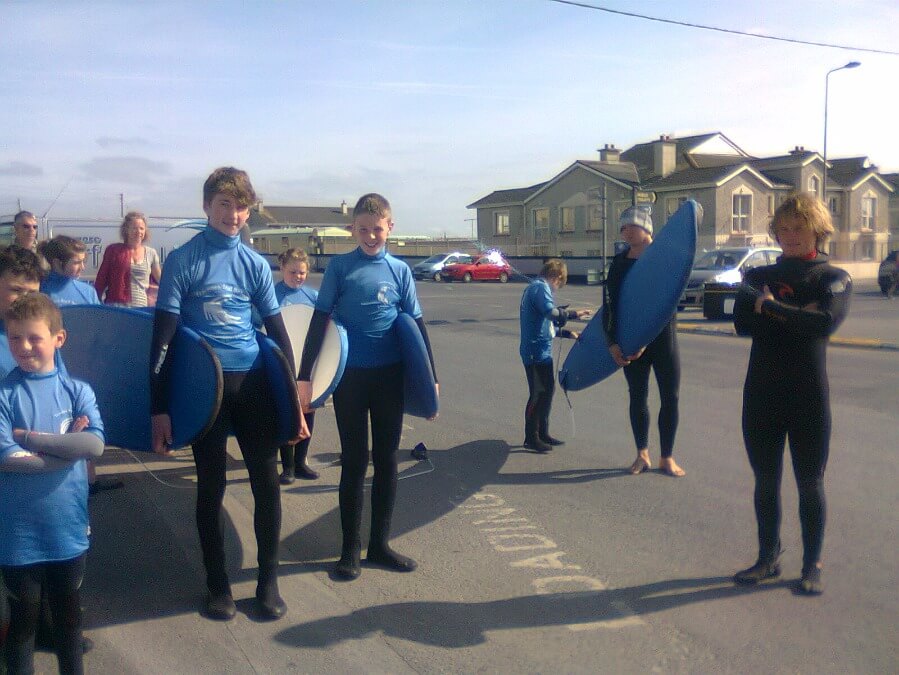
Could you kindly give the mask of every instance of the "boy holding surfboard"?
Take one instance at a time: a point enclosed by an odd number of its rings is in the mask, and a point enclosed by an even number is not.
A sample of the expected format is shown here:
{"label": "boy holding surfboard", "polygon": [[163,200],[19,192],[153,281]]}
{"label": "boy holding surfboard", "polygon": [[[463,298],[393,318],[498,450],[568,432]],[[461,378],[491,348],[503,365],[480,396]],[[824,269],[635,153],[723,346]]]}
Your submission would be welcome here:
{"label": "boy holding surfboard", "polygon": [[578,332],[563,328],[567,320],[583,318],[591,312],[586,309],[577,310],[555,307],[553,293],[567,284],[567,267],[561,259],[551,259],[545,263],[539,276],[528,285],[523,293],[520,305],[520,353],[526,374],[529,392],[525,413],[525,434],[524,447],[544,454],[563,442],[551,436],[548,429],[554,386],[552,351],[552,339],[557,335],[563,338],[578,339]]}
{"label": "boy holding surfboard", "polygon": [[85,459],[100,457],[104,448],[103,426],[93,392],[86,383],[74,380],[57,368],[56,352],[66,339],[59,310],[44,294],[30,293],[14,301],[4,314],[8,338],[17,367],[0,384],[0,534],[0,558],[5,586],[10,592],[10,629],[5,649],[8,672],[32,672],[35,639],[41,614],[42,587],[46,592],[53,621],[53,632],[60,673],[83,672],[80,588],[84,577],[86,553],[89,546],[88,495]]}
{"label": "boy holding surfboard", "polygon": [[[180,320],[206,340],[219,358],[223,372],[223,396],[219,413],[210,430],[192,445],[197,471],[197,523],[207,580],[206,616],[218,620],[231,620],[237,613],[226,569],[221,509],[226,483],[226,445],[229,432],[234,431],[247,468],[255,502],[254,522],[258,553],[258,579],[255,596],[258,615],[268,620],[283,617],[287,607],[279,593],[277,576],[281,513],[277,457],[277,431],[276,406],[267,383],[252,318],[252,308],[258,310],[267,331],[294,368],[292,349],[280,312],[268,263],[240,239],[256,196],[246,172],[230,167],[221,167],[208,176],[203,189],[203,206],[208,218],[208,227],[169,255],[164,268],[156,307],[150,360],[151,404],[154,451],[166,455],[172,436],[166,391],[168,352]],[[300,419],[301,438],[309,435]]]}
{"label": "boy holding surfboard", "polygon": [[392,326],[401,311],[415,319],[425,344],[432,372],[434,363],[410,267],[387,253],[386,243],[393,226],[390,203],[383,196],[373,193],[362,196],[354,207],[352,232],[359,245],[354,251],[332,258],[324,275],[303,352],[299,376],[300,399],[304,410],[308,409],[312,396],[311,371],[320,351],[329,317],[333,314],[347,330],[349,347],[346,368],[333,397],[342,453],[342,467],[339,495],[342,530],[342,553],[333,573],[338,579],[353,580],[361,575],[361,522],[364,496],[363,485],[369,460],[368,425],[371,419],[373,476],[371,529],[367,557],[368,563],[399,572],[411,572],[418,566],[415,561],[394,551],[388,544],[391,519],[397,488],[397,451],[401,435],[404,406],[404,365],[399,340]]}
{"label": "boy holding surfboard", "polygon": [[[309,261],[306,252],[298,248],[291,248],[277,256],[283,278],[275,287],[276,297],[281,307],[298,304],[314,307],[318,296],[318,291],[304,286],[309,270]],[[295,444],[287,444],[280,447],[282,470],[280,481],[282,485],[289,485],[294,483],[295,478],[315,481],[320,475],[307,464],[307,457],[315,420],[314,409],[303,410],[303,416],[309,432],[309,436]]]}

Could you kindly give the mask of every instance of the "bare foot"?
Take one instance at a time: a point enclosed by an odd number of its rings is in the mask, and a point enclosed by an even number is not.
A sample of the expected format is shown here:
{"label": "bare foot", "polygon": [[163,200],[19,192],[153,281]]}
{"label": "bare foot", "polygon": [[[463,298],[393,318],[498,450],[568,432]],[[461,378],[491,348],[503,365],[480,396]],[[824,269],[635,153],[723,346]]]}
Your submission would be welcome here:
{"label": "bare foot", "polygon": [[648,450],[640,450],[636,459],[629,469],[629,472],[633,475],[637,475],[646,471],[652,468],[651,461],[649,455]]}
{"label": "bare foot", "polygon": [[661,472],[669,476],[676,477],[681,477],[685,476],[685,471],[676,463],[672,457],[661,458],[659,468]]}

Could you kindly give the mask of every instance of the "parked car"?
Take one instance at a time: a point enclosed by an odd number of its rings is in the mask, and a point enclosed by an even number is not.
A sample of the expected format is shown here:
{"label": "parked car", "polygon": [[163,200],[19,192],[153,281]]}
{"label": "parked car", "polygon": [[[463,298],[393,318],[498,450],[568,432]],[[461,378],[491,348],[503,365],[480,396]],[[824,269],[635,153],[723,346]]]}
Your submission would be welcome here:
{"label": "parked car", "polygon": [[706,283],[734,287],[740,284],[746,271],[753,268],[773,264],[782,253],[781,249],[776,247],[729,247],[711,250],[697,257],[692,270],[685,290],[678,306],[679,311],[685,308],[702,308],[704,303],[704,287]]}
{"label": "parked car", "polygon": [[886,295],[892,282],[892,275],[897,274],[897,258],[899,258],[899,250],[894,250],[887,255],[880,265],[878,273],[878,284],[882,293]]}
{"label": "parked car", "polygon": [[511,266],[503,258],[483,256],[475,261],[467,263],[457,263],[445,266],[441,273],[444,281],[457,281],[470,282],[474,280],[482,281],[497,280],[502,283],[507,283],[512,270]]}
{"label": "parked car", "polygon": [[469,263],[473,262],[472,256],[458,252],[444,253],[434,255],[412,266],[413,277],[418,280],[423,279],[432,279],[435,281],[441,281],[442,277],[442,270],[446,265],[458,263]]}

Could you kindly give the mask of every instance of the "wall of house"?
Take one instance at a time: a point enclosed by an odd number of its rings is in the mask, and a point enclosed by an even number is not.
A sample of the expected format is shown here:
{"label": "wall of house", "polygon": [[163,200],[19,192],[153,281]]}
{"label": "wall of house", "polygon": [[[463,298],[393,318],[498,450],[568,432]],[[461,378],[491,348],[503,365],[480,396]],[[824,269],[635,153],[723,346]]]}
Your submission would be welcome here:
{"label": "wall of house", "polygon": [[[477,208],[477,236],[478,240],[489,247],[495,247],[504,251],[510,247],[514,247],[516,242],[525,236],[524,208],[519,205]],[[495,235],[495,215],[499,213],[509,213],[509,235]]]}
{"label": "wall of house", "polygon": [[[850,261],[872,260],[879,261],[885,257],[890,249],[889,216],[889,192],[877,181],[869,180],[850,193],[844,193],[844,206],[846,210],[844,222],[846,229],[838,231],[833,238],[832,252],[836,259]],[[862,230],[862,199],[870,195],[877,199],[875,215],[875,228],[870,232]]]}

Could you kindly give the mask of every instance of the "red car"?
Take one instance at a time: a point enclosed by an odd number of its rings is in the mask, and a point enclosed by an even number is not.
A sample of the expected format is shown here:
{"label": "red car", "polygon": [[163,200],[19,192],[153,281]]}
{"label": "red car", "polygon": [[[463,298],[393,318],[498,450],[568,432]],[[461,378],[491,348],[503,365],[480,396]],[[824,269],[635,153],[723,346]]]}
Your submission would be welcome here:
{"label": "red car", "polygon": [[501,283],[506,283],[512,271],[511,267],[503,258],[496,256],[484,256],[471,263],[457,263],[445,266],[440,273],[444,281],[462,281],[467,283],[473,280],[483,281],[490,280],[497,280]]}

